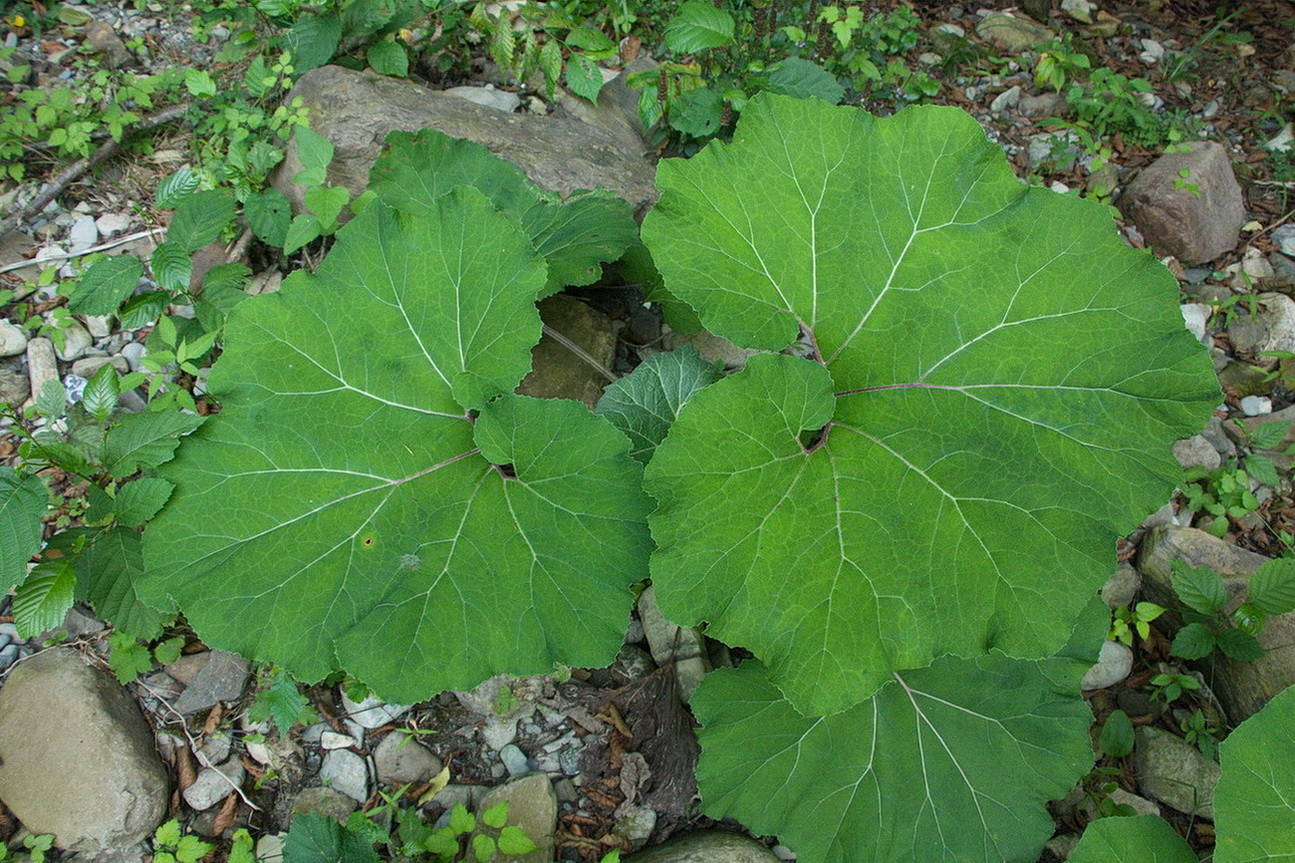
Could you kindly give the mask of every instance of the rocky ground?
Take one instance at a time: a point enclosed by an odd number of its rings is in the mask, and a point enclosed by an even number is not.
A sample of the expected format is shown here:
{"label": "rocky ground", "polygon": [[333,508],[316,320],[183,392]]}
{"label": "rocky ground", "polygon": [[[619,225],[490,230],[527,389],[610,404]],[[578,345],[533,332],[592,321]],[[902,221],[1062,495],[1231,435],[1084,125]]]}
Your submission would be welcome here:
{"label": "rocky ground", "polygon": [[[723,646],[662,619],[648,591],[641,598],[614,666],[572,670],[571,677],[500,678],[411,707],[352,700],[334,684],[305,691],[312,718],[285,731],[248,708],[275,685],[271,672],[205,646],[180,626],[183,654],[122,687],[109,676],[108,628],[85,608],[72,612],[57,639],[20,640],[0,603],[0,798],[0,836],[19,842],[27,830],[58,833],[76,859],[143,859],[158,819],[177,816],[196,835],[215,838],[248,826],[269,860],[293,812],[346,813],[383,806],[382,793],[401,789],[429,820],[444,818],[455,801],[480,809],[503,796],[542,849],[523,860],[598,860],[608,849],[636,850],[686,830],[717,826],[694,813],[696,743],[684,698],[706,670],[732,661]],[[1169,561],[1211,566],[1235,584],[1284,549],[1295,528],[1288,448],[1295,436],[1261,447],[1240,428],[1295,420],[1295,369],[1274,352],[1295,352],[1295,234],[1290,120],[1295,89],[1295,47],[1289,3],[1248,3],[1229,28],[1254,36],[1241,44],[1206,38],[1215,19],[1204,3],[1143,2],[1134,6],[1067,0],[1051,14],[918,3],[924,39],[911,58],[943,83],[936,101],[966,108],[1002,146],[1021,174],[1062,192],[1083,189],[1116,203],[1127,242],[1153,248],[1180,280],[1185,323],[1212,352],[1226,399],[1207,428],[1174,450],[1185,468],[1215,470],[1248,456],[1267,455],[1277,467],[1277,482],[1253,482],[1257,509],[1229,519],[1222,539],[1210,535],[1179,494],[1122,543],[1117,571],[1102,595],[1114,610],[1143,598],[1173,608]],[[550,190],[609,187],[642,211],[652,203],[652,152],[632,110],[638,95],[614,79],[596,109],[568,94],[549,101],[509,85],[485,70],[451,95],[327,66],[297,84],[307,102],[330,99],[332,127],[318,128],[339,146],[331,181],[360,188],[384,131],[426,125],[487,143]],[[161,130],[152,154],[110,161],[0,240],[0,285],[52,325],[63,317],[61,346],[0,318],[0,401],[19,407],[49,379],[76,389],[105,362],[124,372],[141,368],[148,329],[124,330],[108,317],[66,321],[62,297],[32,282],[45,265],[66,266],[89,249],[148,251],[164,231],[151,210],[152,188],[184,158],[183,130]],[[1259,662],[1190,666],[1168,655],[1171,614],[1130,647],[1110,641],[1084,683],[1097,720],[1119,707],[1139,726],[1135,757],[1103,760],[1118,784],[1110,799],[1184,823],[1198,849],[1212,846],[1209,796],[1218,766],[1181,735],[1194,710],[1234,725],[1295,679],[1295,615],[1273,619],[1260,639],[1269,650]],[[1073,33],[1108,68],[1155,82],[1152,105],[1181,111],[1208,144],[1170,154],[1116,140],[1104,164],[1042,121],[1066,113],[1066,104],[1013,58],[1062,31]],[[594,401],[608,378],[600,369],[624,372],[649,352],[682,344],[630,291],[590,289],[581,298],[557,297],[545,304],[544,318],[561,339],[546,337],[525,391]],[[183,19],[151,3],[143,7],[84,6],[88,20],[30,40],[11,31],[8,42],[47,75],[76,74],[64,59],[83,42],[154,65],[204,60]],[[775,837],[744,843],[713,831],[706,840],[730,847],[640,853],[643,861],[796,859]],[[1063,859],[1097,804],[1091,786],[1054,805],[1058,831],[1044,859]],[[1168,670],[1196,675],[1203,687],[1171,708],[1149,696],[1149,679]],[[36,195],[37,183],[0,185],[0,213],[17,209]],[[729,345],[703,337],[692,340],[705,356],[738,367],[744,356]],[[205,267],[233,259],[264,265],[248,246],[211,249]],[[951,54],[965,39],[1004,63],[964,64]],[[1171,81],[1165,71],[1175,52],[1191,50],[1192,74]],[[288,267],[261,266],[253,290],[273,290]],[[66,784],[50,789],[42,764],[74,764]],[[17,445],[6,420],[0,427],[0,458],[11,458]],[[70,498],[87,490],[57,475],[54,483]],[[277,182],[292,196],[291,162]],[[562,339],[578,345],[587,358],[576,361]],[[1199,193],[1183,188],[1184,169]]]}

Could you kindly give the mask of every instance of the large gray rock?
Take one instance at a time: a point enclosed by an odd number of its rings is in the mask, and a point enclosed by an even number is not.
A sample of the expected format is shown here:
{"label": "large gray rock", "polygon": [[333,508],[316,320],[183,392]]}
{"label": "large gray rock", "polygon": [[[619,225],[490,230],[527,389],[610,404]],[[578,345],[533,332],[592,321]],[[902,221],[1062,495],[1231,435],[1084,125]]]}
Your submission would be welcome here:
{"label": "large gray rock", "polygon": [[538,304],[542,320],[548,329],[532,351],[532,370],[519,386],[517,392],[536,398],[562,398],[582,401],[592,409],[611,380],[598,369],[610,370],[615,355],[616,339],[607,316],[574,298],[559,294],[545,299]]}
{"label": "large gray rock", "polygon": [[33,834],[51,833],[60,848],[98,854],[132,845],[149,837],[165,815],[168,798],[167,773],[155,750],[153,736],[135,701],[112,677],[85,666],[74,651],[59,648],[46,651],[17,666],[0,691],[0,797]]}
{"label": "large gray rock", "polygon": [[550,863],[554,858],[554,836],[557,818],[557,797],[546,775],[534,774],[491,789],[481,798],[479,811],[484,811],[503,801],[508,801],[508,824],[521,828],[536,846],[538,850],[509,859],[520,863]]}
{"label": "large gray rock", "polygon": [[674,665],[680,699],[687,702],[698,686],[705,674],[712,670],[704,636],[698,626],[684,627],[665,619],[656,602],[654,586],[650,586],[641,593],[637,604],[645,635],[648,641],[653,659],[659,667]]}
{"label": "large gray rock", "polygon": [[[1137,175],[1117,201],[1118,208],[1135,223],[1148,244],[1161,253],[1171,254],[1188,267],[1210,261],[1235,247],[1245,214],[1241,190],[1233,173],[1227,151],[1219,144],[1212,142],[1193,142],[1182,151],[1163,155]],[[1199,197],[1187,185],[1196,187]],[[1188,171],[1185,179],[1179,172]]]}
{"label": "large gray rock", "polygon": [[779,859],[771,850],[759,842],[737,834],[719,830],[702,830],[675,837],[660,845],[642,850],[633,856],[634,863],[776,863]]}
{"label": "large gray rock", "polygon": [[[653,169],[638,151],[626,151],[621,137],[578,119],[505,113],[399,79],[326,65],[304,74],[287,98],[300,97],[309,110],[312,129],[328,138],[336,149],[328,173],[329,184],[346,186],[354,196],[363,191],[387,133],[394,130],[416,131],[430,126],[454,137],[476,141],[518,165],[538,186],[565,195],[579,189],[606,188],[629,202],[641,217],[656,199]],[[295,209],[302,209],[304,189],[291,180],[303,168],[294,146],[289,146],[286,158],[275,175],[273,184],[291,200]]]}
{"label": "large gray rock", "polygon": [[1184,813],[1213,819],[1212,800],[1220,769],[1218,764],[1204,757],[1195,746],[1163,729],[1150,726],[1136,728],[1133,762],[1134,776],[1140,792]]}
{"label": "large gray rock", "polygon": [[987,15],[976,28],[977,35],[1000,48],[1013,53],[1022,53],[1054,37],[1053,31],[1036,21],[1003,13]]}
{"label": "large gray rock", "polygon": [[[1183,606],[1176,598],[1171,585],[1172,561],[1181,560],[1193,567],[1208,566],[1223,577],[1227,598],[1225,611],[1230,612],[1246,601],[1248,577],[1269,560],[1260,555],[1240,549],[1197,529],[1186,527],[1161,527],[1154,530],[1144,539],[1137,566],[1143,575],[1144,591],[1150,600],[1171,609],[1181,610]],[[1216,651],[1195,664],[1205,676],[1212,690],[1224,707],[1231,722],[1236,724],[1256,713],[1273,697],[1295,683],[1295,612],[1269,617],[1257,639],[1265,652],[1261,658],[1253,661],[1234,660]]]}
{"label": "large gray rock", "polygon": [[1247,309],[1238,304],[1238,313],[1227,329],[1234,349],[1238,355],[1260,361],[1267,359],[1260,354],[1271,351],[1295,351],[1295,302],[1285,295],[1273,291],[1258,295]]}

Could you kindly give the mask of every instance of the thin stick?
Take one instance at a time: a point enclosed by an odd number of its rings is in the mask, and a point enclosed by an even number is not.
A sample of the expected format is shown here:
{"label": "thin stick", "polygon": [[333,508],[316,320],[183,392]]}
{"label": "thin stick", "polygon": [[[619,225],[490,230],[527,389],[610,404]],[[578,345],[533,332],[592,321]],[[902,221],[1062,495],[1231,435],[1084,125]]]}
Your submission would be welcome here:
{"label": "thin stick", "polygon": [[583,349],[565,336],[547,325],[543,325],[543,333],[561,344],[586,363],[596,370],[610,382],[614,382],[619,379]]}
{"label": "thin stick", "polygon": [[41,267],[56,262],[64,262],[72,259],[107,250],[143,238],[167,232],[167,227],[157,227],[126,236],[73,253],[67,253],[55,254],[39,260],[31,259],[16,262],[0,266],[0,274],[33,266]]}
{"label": "thin stick", "polygon": [[[89,170],[117,154],[123,146],[123,142],[114,139],[106,142],[89,156],[79,159],[51,179],[36,197],[24,207],[0,221],[0,235],[12,229],[38,213],[73,182]],[[169,107],[143,118],[129,130],[130,134],[144,131],[176,120],[183,116],[190,106],[186,103]]]}

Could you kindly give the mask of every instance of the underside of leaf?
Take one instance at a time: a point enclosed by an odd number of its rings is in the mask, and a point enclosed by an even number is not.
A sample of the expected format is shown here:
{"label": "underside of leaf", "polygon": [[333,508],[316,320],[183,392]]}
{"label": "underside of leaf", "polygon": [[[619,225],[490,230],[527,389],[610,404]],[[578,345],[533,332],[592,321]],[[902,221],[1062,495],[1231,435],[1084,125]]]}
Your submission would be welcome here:
{"label": "underside of leaf", "polygon": [[1125,247],[1102,207],[1020,184],[974,119],[955,109],[911,108],[883,120],[856,109],[761,95],[748,105],[732,145],[713,143],[692,159],[663,161],[657,174],[662,197],[642,231],[670,291],[699,311],[706,329],[747,347],[798,354],[753,358],[744,371],[693,396],[647,470],[648,491],[661,502],[651,524],[658,547],[652,569],[665,615],[682,623],[709,622],[708,635],[755,650],[793,705],[811,714],[837,712],[869,696],[897,670],[922,667],[941,654],[976,656],[996,647],[1021,658],[1051,655],[1064,640],[1080,607],[1109,573],[1114,540],[1161,503],[1179,474],[1169,444],[1198,431],[1219,399],[1209,359],[1181,325],[1173,277],[1148,254]]}

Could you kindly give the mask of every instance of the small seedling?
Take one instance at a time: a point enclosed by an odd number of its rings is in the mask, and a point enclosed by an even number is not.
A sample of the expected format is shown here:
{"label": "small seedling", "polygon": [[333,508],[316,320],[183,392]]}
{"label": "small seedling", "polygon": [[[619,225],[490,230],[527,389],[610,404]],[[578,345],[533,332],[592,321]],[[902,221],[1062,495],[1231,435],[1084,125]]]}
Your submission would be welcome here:
{"label": "small seedling", "polygon": [[1172,585],[1178,597],[1188,609],[1183,613],[1186,623],[1174,639],[1170,651],[1172,655],[1187,659],[1202,659],[1216,648],[1230,658],[1240,660],[1257,660],[1265,654],[1256,637],[1263,630],[1268,615],[1286,613],[1295,609],[1295,563],[1285,557],[1267,562],[1250,577],[1247,583],[1247,601],[1228,613],[1226,588],[1219,574],[1208,568],[1189,568],[1179,560],[1173,563]]}
{"label": "small seedling", "polygon": [[1137,633],[1138,637],[1144,640],[1148,638],[1150,633],[1149,624],[1165,612],[1165,608],[1150,602],[1143,601],[1130,608],[1126,606],[1115,610],[1110,631],[1107,638],[1131,647],[1133,643],[1133,633]]}

